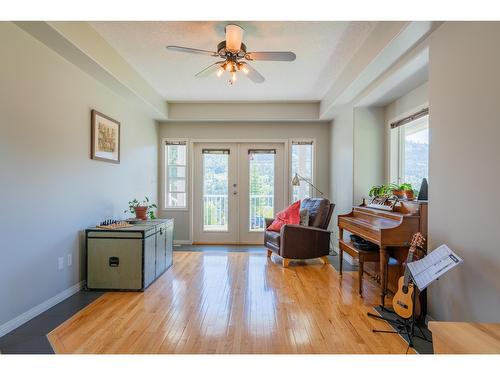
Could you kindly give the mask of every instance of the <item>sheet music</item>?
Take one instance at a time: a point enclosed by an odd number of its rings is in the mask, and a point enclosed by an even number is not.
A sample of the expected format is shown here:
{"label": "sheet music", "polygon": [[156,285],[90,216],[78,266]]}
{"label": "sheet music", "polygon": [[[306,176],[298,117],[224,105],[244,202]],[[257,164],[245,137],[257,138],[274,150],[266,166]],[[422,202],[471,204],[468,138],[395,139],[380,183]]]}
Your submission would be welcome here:
{"label": "sheet music", "polygon": [[459,257],[447,246],[443,244],[423,258],[407,264],[409,270],[415,283],[420,290],[423,290],[428,287],[431,283],[450,270],[463,262],[463,260]]}

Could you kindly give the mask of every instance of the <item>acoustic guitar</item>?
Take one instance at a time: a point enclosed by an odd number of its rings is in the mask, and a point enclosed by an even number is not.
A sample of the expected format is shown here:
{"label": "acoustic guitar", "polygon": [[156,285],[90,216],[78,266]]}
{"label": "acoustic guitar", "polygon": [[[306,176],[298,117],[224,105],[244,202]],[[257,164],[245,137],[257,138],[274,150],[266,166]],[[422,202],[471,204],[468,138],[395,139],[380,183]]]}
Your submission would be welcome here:
{"label": "acoustic guitar", "polygon": [[411,317],[414,311],[413,296],[415,289],[413,282],[410,280],[410,276],[407,264],[413,261],[415,250],[416,252],[417,247],[421,247],[425,243],[425,239],[421,233],[418,232],[413,235],[408,254],[405,269],[404,276],[401,276],[398,282],[398,290],[393,299],[393,309],[401,318],[407,319]]}

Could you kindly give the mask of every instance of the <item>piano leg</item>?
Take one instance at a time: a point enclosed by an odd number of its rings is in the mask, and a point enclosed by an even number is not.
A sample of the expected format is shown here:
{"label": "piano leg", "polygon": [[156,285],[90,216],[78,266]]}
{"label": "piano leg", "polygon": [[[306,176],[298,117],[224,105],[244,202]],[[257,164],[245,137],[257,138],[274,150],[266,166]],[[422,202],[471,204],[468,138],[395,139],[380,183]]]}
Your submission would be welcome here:
{"label": "piano leg", "polygon": [[387,293],[387,281],[386,281],[388,276],[387,274],[388,268],[387,263],[388,265],[388,259],[387,248],[381,245],[380,250],[380,275],[381,279],[380,286],[381,291],[380,295],[381,301],[381,306],[385,306],[385,297]]}
{"label": "piano leg", "polygon": [[[339,243],[339,274],[342,275],[343,269],[343,252],[342,248]],[[339,240],[343,240],[343,229],[341,228],[339,228]]]}

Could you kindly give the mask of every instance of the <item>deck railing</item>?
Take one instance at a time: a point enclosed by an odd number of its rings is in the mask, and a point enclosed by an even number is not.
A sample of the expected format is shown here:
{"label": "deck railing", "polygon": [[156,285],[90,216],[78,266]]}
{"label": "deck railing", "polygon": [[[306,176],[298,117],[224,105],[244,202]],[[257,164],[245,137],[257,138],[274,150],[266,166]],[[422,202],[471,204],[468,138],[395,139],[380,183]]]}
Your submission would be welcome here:
{"label": "deck railing", "polygon": [[[228,195],[222,194],[207,194],[203,196],[203,224],[205,230],[224,231],[228,229]],[[265,229],[265,217],[272,217],[274,213],[274,195],[250,195],[249,216],[249,231],[260,231]]]}

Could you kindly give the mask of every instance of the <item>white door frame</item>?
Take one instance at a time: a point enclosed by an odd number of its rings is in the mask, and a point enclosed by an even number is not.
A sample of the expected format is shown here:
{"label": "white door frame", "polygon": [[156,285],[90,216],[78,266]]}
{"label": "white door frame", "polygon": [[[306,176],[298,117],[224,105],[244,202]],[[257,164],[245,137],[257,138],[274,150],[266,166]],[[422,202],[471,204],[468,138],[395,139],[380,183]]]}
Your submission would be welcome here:
{"label": "white door frame", "polygon": [[[289,145],[289,139],[189,139],[189,157],[190,163],[194,163],[194,145],[197,143],[279,143],[284,145],[283,160],[284,165],[283,172],[284,183],[283,194],[283,198],[286,205],[289,201],[290,193],[290,171],[288,167],[290,150]],[[194,242],[194,208],[193,210],[194,202],[194,165],[189,165],[189,199],[191,203],[189,206],[190,224],[190,242]]]}

